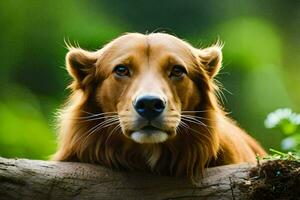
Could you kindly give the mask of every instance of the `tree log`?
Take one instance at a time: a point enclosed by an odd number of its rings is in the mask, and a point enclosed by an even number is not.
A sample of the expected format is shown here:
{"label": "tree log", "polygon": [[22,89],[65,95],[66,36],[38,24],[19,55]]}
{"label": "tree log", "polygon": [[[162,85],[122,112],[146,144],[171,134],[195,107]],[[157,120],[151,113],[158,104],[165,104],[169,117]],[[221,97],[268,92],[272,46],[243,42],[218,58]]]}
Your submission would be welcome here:
{"label": "tree log", "polygon": [[246,164],[232,165],[210,168],[206,169],[203,179],[195,186],[187,179],[155,175],[147,173],[118,171],[112,170],[96,165],[81,163],[42,161],[22,159],[6,159],[0,157],[0,199],[26,199],[30,200],[35,199],[51,199],[55,200],[62,199],[81,199],[79,200],[92,199],[110,200],[117,199],[141,199],[146,200],[151,199],[245,199],[248,192],[237,186],[246,182],[249,170],[253,165]]}

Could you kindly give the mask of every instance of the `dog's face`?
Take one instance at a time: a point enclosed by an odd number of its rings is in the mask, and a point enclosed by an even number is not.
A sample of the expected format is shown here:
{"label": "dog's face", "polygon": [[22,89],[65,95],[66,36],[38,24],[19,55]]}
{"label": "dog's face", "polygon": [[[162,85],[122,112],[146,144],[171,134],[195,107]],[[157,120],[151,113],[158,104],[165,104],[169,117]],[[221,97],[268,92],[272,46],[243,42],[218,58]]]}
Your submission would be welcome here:
{"label": "dog's face", "polygon": [[123,135],[133,140],[138,143],[160,143],[172,138],[176,137],[183,113],[189,111],[194,111],[201,102],[204,94],[201,93],[197,84],[206,83],[216,74],[220,66],[221,60],[221,53],[220,48],[216,46],[201,50],[193,48],[187,43],[173,36],[166,34],[157,33],[148,35],[136,34],[130,34],[120,37],[113,41],[97,52],[89,52],[79,49],[71,49],[67,56],[68,69],[70,73],[75,79],[74,88],[81,90],[85,93],[91,93],[98,107],[108,116],[113,113],[117,114]]}

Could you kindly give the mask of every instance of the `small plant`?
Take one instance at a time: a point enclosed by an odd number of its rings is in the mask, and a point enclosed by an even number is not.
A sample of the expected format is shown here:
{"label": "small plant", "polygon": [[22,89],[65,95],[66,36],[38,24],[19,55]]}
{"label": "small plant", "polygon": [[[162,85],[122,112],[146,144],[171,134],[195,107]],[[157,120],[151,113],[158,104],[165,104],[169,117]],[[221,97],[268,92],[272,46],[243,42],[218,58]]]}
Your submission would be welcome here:
{"label": "small plant", "polygon": [[278,160],[278,159],[282,160],[299,161],[300,161],[300,156],[296,154],[298,153],[291,152],[285,153],[271,148],[271,149],[268,150],[272,153],[272,155],[268,155],[263,158],[265,160]]}
{"label": "small plant", "polygon": [[299,160],[300,150],[300,118],[300,114],[294,113],[291,109],[287,108],[281,108],[273,112],[268,115],[265,121],[265,127],[271,129],[276,128],[280,130],[286,137],[281,141],[281,147],[283,151],[288,151],[290,152],[286,154],[276,150],[272,149],[269,150],[274,154],[275,158],[276,156],[280,158],[280,159],[295,155]]}

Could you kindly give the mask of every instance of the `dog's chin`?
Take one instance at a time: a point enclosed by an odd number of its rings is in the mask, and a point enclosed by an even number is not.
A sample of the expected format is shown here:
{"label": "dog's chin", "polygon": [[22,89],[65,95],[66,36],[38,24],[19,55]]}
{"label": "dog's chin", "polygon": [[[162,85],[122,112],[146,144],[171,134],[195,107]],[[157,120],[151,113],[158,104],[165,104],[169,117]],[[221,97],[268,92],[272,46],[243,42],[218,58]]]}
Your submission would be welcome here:
{"label": "dog's chin", "polygon": [[162,130],[152,127],[145,127],[145,128],[135,131],[130,135],[131,139],[138,143],[161,143],[167,140],[168,138],[168,134]]}

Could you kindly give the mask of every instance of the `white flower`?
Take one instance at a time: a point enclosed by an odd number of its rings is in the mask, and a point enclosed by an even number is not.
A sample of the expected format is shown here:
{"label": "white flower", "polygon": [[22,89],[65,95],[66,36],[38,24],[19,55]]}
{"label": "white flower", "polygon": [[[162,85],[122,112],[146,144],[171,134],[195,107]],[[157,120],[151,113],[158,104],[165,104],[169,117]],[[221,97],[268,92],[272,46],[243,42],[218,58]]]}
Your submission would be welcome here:
{"label": "white flower", "polygon": [[289,150],[295,148],[297,144],[295,140],[293,138],[289,137],[287,139],[286,137],[283,141],[282,139],[281,146],[283,150]]}
{"label": "white flower", "polygon": [[290,119],[293,124],[300,125],[300,114],[292,113],[291,117],[290,118]]}
{"label": "white flower", "polygon": [[300,125],[300,114],[293,113],[290,108],[280,108],[282,109],[277,109],[277,110],[269,114],[266,119],[264,123],[266,128],[273,128],[275,127],[283,121],[281,120],[287,120],[293,124],[298,125]]}

